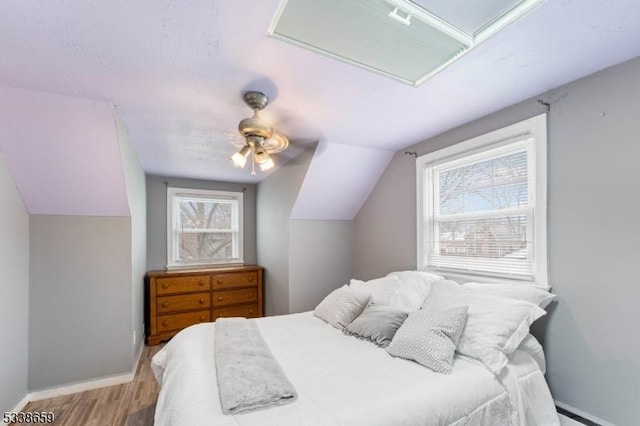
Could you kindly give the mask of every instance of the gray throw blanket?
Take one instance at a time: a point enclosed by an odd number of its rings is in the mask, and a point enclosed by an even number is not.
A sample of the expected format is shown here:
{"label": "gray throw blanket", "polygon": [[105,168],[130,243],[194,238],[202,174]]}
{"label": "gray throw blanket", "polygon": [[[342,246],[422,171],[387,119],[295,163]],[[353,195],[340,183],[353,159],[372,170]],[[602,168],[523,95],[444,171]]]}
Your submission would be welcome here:
{"label": "gray throw blanket", "polygon": [[215,358],[217,373],[217,379],[222,410],[224,414],[237,414],[292,402],[297,398],[296,390],[289,381],[268,347],[259,330],[255,321],[242,318],[219,318],[215,324]]}

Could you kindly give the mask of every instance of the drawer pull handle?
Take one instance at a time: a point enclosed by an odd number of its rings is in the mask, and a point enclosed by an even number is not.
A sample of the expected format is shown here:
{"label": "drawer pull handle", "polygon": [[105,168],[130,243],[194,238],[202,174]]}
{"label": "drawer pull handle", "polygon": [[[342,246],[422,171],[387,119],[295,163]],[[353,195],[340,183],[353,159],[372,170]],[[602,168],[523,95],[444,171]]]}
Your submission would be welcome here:
{"label": "drawer pull handle", "polygon": [[167,289],[169,288],[169,284],[168,283],[164,283],[162,286],[163,289]]}
{"label": "drawer pull handle", "polygon": [[248,278],[248,281],[251,282],[253,281],[253,276],[250,275]]}
{"label": "drawer pull handle", "polygon": [[198,283],[198,285],[202,287],[203,285],[204,287],[204,281],[202,280],[201,279]]}
{"label": "drawer pull handle", "polygon": [[166,327],[167,325],[168,327],[169,322],[166,320],[165,319],[162,323],[162,325]]}
{"label": "drawer pull handle", "polygon": [[223,297],[222,296],[218,296],[217,300],[220,301],[224,300],[223,299]]}
{"label": "drawer pull handle", "polygon": [[205,317],[204,316],[200,316],[199,319],[200,323],[201,322],[205,320]]}
{"label": "drawer pull handle", "polygon": [[249,298],[253,298],[253,293],[251,292],[249,292],[248,295]]}
{"label": "drawer pull handle", "polygon": [[223,280],[217,280],[217,284],[220,285],[224,284],[223,283]]}
{"label": "drawer pull handle", "polygon": [[206,303],[205,302],[205,299],[201,298],[200,300],[199,298],[199,303],[202,304]]}
{"label": "drawer pull handle", "polygon": [[167,302],[163,302],[162,305],[162,307],[167,308],[169,305],[169,303]]}
{"label": "drawer pull handle", "polygon": [[254,310],[252,309],[250,309],[249,312],[250,314],[254,314]]}

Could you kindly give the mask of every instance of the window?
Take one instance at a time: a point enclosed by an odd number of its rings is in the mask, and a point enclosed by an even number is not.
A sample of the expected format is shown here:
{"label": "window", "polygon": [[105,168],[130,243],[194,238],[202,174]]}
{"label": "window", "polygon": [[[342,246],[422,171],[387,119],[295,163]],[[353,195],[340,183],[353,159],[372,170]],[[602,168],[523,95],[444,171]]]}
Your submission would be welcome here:
{"label": "window", "polygon": [[546,227],[546,115],[541,115],[499,130],[417,158],[418,218],[418,267],[475,279],[479,277],[526,281],[547,286]]}
{"label": "window", "polygon": [[243,263],[242,245],[243,201],[243,193],[173,188],[167,188],[167,194],[168,234],[167,232],[168,267],[173,267],[197,265]]}

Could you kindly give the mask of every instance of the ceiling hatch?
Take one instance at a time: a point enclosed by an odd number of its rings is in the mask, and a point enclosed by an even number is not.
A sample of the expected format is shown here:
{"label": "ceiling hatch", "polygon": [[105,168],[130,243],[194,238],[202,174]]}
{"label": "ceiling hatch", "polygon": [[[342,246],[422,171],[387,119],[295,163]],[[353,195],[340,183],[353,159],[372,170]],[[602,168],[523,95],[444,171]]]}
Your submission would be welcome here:
{"label": "ceiling hatch", "polygon": [[477,45],[542,4],[544,0],[313,0],[282,0],[269,29],[270,35],[294,44],[373,71],[415,86],[419,85]]}

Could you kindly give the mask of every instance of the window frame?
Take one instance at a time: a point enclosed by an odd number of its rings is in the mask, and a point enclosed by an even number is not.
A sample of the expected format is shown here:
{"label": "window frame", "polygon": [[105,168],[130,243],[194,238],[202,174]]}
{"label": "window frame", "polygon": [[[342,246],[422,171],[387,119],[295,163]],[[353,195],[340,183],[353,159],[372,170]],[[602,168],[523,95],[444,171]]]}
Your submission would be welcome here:
{"label": "window frame", "polygon": [[[167,187],[167,269],[188,268],[193,267],[235,265],[244,264],[243,247],[243,192],[237,192],[185,188]],[[176,234],[178,215],[176,214],[179,200],[186,197],[199,198],[212,201],[227,201],[232,200],[236,205],[237,216],[232,220],[232,247],[233,257],[218,260],[210,259],[199,261],[180,261],[178,258],[179,248],[177,245],[180,241]],[[235,230],[233,225],[234,221],[236,225]]]}
{"label": "window frame", "polygon": [[[416,158],[417,232],[417,269],[428,269],[443,273],[448,277],[463,281],[525,283],[548,288],[547,241],[547,114],[542,114],[505,127],[427,154]],[[527,134],[534,140],[528,153],[529,187],[533,211],[532,235],[533,239],[532,268],[533,276],[531,280],[520,277],[506,277],[500,274],[492,274],[488,272],[477,272],[435,268],[427,265],[427,256],[430,249],[429,242],[433,227],[434,196],[433,185],[433,167],[446,163],[454,162],[498,148],[516,144]]]}

